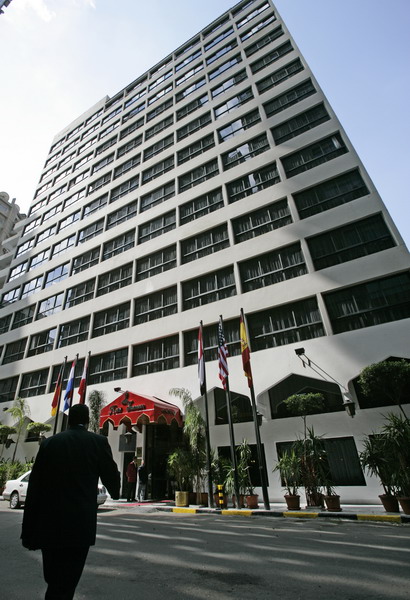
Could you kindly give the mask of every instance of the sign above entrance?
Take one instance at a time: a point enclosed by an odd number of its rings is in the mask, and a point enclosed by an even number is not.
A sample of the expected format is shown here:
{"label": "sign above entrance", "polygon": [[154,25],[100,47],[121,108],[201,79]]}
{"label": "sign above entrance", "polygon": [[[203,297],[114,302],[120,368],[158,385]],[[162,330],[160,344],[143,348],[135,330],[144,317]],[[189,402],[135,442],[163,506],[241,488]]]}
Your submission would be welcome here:
{"label": "sign above entrance", "polygon": [[103,408],[100,415],[100,429],[109,420],[115,429],[121,424],[126,424],[137,425],[145,423],[154,423],[171,425],[172,421],[182,428],[183,423],[183,418],[180,410],[177,406],[158,398],[134,393],[129,391],[125,391],[116,399],[108,405]]}

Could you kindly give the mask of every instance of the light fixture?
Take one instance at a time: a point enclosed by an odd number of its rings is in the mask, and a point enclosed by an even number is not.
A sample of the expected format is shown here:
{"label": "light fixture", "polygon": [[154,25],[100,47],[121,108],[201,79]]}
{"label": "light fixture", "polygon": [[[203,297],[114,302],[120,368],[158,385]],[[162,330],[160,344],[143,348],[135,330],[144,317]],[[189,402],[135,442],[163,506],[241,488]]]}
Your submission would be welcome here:
{"label": "light fixture", "polygon": [[344,396],[343,405],[348,415],[353,418],[355,414],[356,406],[354,401],[350,393],[348,392],[343,392],[343,398]]}
{"label": "light fixture", "polygon": [[127,431],[124,435],[126,445],[127,443],[128,445],[131,441],[133,437],[133,434],[129,431]]}
{"label": "light fixture", "polygon": [[300,356],[305,354],[305,349],[303,348],[298,348],[294,350],[296,351],[295,352],[297,356]]}

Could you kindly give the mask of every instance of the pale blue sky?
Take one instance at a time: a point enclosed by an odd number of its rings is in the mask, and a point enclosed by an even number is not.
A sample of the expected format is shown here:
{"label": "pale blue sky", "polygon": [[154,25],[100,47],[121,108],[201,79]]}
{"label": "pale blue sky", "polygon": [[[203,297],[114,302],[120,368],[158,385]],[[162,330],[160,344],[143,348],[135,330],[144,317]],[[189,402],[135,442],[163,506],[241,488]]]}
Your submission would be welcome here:
{"label": "pale blue sky", "polygon": [[[236,3],[230,0],[152,0],[145,2],[137,0],[14,0],[0,17],[0,49],[2,60],[0,79],[0,188],[16,198],[21,208],[27,211],[53,136],[105,95],[113,95]],[[404,0],[277,0],[275,4],[333,107],[375,184],[406,242],[410,246],[410,214],[406,181],[410,166],[409,141],[410,137],[409,114],[410,1]]]}

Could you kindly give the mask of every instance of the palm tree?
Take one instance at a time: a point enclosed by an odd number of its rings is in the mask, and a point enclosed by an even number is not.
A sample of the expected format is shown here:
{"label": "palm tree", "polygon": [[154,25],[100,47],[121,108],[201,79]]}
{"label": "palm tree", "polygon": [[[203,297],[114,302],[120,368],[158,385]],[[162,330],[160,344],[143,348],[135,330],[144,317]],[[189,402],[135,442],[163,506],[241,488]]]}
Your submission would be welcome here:
{"label": "palm tree", "polygon": [[96,390],[93,390],[88,397],[88,401],[90,412],[90,418],[89,429],[98,434],[100,429],[99,425],[100,413],[106,402],[106,400],[104,392]]}
{"label": "palm tree", "polygon": [[17,432],[17,439],[13,454],[12,460],[14,463],[17,449],[24,426],[26,417],[30,416],[30,409],[28,404],[25,398],[17,397],[11,407],[5,409],[5,411],[9,412],[13,418],[17,421],[15,425]]}

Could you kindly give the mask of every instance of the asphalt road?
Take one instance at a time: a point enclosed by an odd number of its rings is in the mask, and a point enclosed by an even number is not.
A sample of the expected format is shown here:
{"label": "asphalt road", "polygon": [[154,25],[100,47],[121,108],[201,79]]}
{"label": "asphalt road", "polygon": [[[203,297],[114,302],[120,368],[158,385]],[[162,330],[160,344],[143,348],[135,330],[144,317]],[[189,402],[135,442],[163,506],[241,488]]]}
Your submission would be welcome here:
{"label": "asphalt road", "polygon": [[[410,525],[402,525],[331,520],[252,518],[240,516],[188,515],[102,508],[99,512],[98,544],[91,549],[83,576],[77,589],[75,600],[206,600],[321,600],[397,600],[410,599]],[[43,599],[45,587],[42,576],[40,551],[30,552],[22,548],[19,540],[22,510],[9,510],[5,502],[0,502],[0,596],[6,600]]]}

